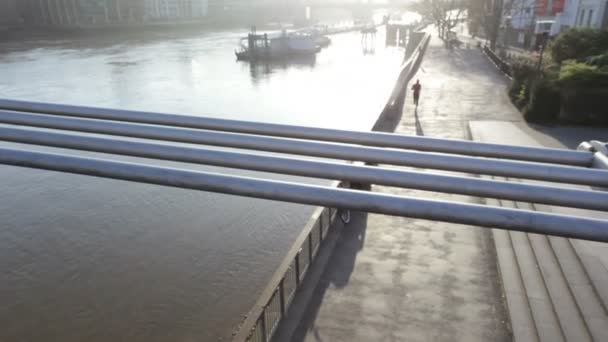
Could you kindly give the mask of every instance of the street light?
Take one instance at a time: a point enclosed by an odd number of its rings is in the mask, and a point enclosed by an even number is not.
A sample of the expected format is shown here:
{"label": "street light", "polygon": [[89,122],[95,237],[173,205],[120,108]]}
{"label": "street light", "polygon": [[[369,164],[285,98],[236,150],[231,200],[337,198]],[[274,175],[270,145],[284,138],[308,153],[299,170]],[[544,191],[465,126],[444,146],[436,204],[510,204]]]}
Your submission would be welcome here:
{"label": "street light", "polygon": [[537,73],[540,75],[543,57],[544,51],[547,44],[549,34],[547,32],[543,32],[540,37],[540,53],[538,62],[537,67]]}

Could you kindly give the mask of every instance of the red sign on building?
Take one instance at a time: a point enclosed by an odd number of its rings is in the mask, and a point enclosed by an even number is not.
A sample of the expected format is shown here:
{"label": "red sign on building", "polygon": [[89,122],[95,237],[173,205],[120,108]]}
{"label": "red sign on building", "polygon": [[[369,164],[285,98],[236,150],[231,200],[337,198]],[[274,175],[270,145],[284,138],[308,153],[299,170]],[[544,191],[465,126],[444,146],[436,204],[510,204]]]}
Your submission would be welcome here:
{"label": "red sign on building", "polygon": [[555,15],[559,13],[563,12],[563,11],[565,4],[565,0],[553,0],[553,3],[552,14]]}
{"label": "red sign on building", "polygon": [[536,16],[545,16],[547,11],[546,11],[548,4],[548,0],[536,0],[535,2],[535,6]]}
{"label": "red sign on building", "polygon": [[564,8],[565,0],[535,0],[535,11],[537,16],[554,16],[557,14],[562,12]]}

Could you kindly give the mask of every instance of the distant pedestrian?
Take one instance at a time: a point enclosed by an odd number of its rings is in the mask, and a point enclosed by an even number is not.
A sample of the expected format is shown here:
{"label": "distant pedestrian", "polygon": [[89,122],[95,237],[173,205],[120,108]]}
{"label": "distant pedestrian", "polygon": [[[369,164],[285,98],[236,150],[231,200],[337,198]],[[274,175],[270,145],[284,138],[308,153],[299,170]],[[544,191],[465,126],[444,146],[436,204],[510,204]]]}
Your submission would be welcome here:
{"label": "distant pedestrian", "polygon": [[418,79],[415,84],[411,87],[411,90],[413,90],[413,100],[416,107],[418,106],[419,98],[421,90],[421,85]]}

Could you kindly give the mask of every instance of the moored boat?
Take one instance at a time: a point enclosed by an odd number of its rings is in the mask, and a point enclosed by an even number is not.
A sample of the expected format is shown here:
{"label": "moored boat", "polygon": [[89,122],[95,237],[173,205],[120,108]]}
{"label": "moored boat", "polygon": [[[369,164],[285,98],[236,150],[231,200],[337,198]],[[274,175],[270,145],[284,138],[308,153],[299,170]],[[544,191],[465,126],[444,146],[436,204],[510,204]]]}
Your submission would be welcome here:
{"label": "moored boat", "polygon": [[293,32],[289,33],[284,30],[277,33],[270,33],[258,34],[254,30],[246,37],[241,39],[240,48],[235,53],[237,60],[271,59],[282,58],[292,56],[313,55],[320,51],[321,47],[314,36],[308,33],[300,32]]}

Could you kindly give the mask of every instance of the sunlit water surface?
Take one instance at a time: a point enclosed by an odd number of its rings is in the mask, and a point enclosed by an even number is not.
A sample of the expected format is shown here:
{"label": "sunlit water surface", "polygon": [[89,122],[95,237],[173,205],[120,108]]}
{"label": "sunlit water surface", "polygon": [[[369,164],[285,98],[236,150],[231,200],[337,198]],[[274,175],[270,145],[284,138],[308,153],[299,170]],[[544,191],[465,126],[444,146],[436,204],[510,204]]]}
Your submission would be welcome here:
{"label": "sunlit water surface", "polygon": [[[35,170],[1,166],[0,171],[0,318],[0,341],[204,341],[226,339],[247,313],[312,213],[312,207]],[[0,97],[99,106],[369,131],[394,86],[403,51],[396,48],[385,48],[382,30],[373,42],[362,45],[359,32],[332,36],[333,44],[318,54],[316,60],[263,65],[235,62],[233,51],[243,30],[104,35],[56,40],[49,39],[0,44]],[[306,179],[165,162],[161,164],[206,170],[311,182]],[[43,150],[47,149],[5,143],[1,145]]]}

